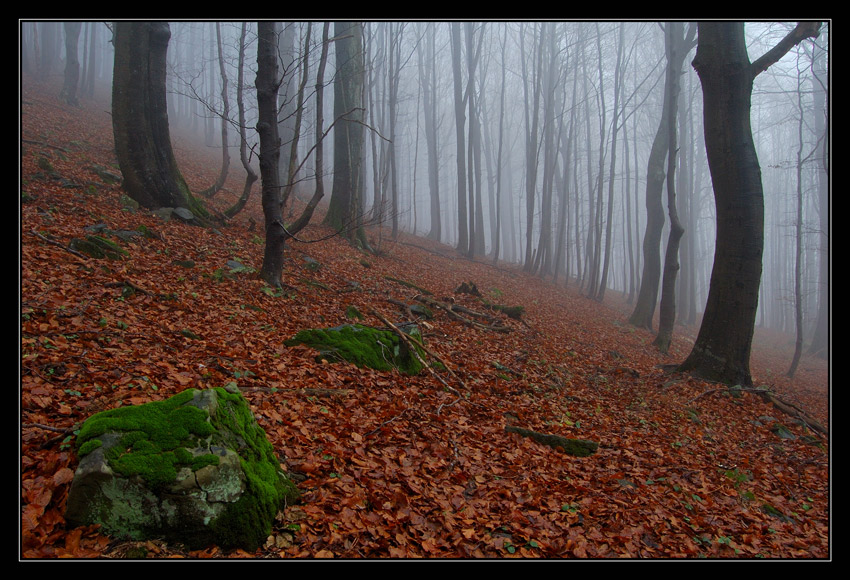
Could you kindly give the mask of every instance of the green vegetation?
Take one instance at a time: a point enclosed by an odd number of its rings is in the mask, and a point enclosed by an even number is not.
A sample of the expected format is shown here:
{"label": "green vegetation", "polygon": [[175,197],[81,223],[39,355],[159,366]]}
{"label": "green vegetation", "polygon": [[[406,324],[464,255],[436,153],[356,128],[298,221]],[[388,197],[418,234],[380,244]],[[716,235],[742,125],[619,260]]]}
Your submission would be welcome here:
{"label": "green vegetation", "polygon": [[[410,375],[416,375],[422,368],[421,364],[398,335],[389,330],[382,330],[359,324],[350,324],[328,329],[310,329],[300,331],[292,338],[283,343],[287,346],[302,344],[312,347],[320,352],[318,359],[326,359],[332,362],[342,360],[350,362],[360,367],[366,367],[378,370],[390,370],[396,367],[400,372]],[[421,335],[417,329],[409,334],[421,341]]]}
{"label": "green vegetation", "polygon": [[[298,498],[299,491],[281,472],[280,463],[265,433],[255,420],[249,406],[240,393],[232,393],[217,387],[212,392],[189,389],[166,400],[135,406],[121,407],[93,415],[83,425],[76,440],[78,453],[82,457],[103,445],[101,437],[113,432],[120,434],[120,441],[106,450],[106,461],[115,472],[127,477],[139,476],[155,493],[166,489],[176,480],[179,468],[187,467],[194,471],[210,465],[218,465],[220,457],[211,453],[197,454],[197,449],[215,445],[236,450],[245,478],[246,490],[237,501],[226,504],[225,509],[209,526],[217,544],[226,547],[241,547],[251,550],[258,548],[270,532],[272,523],[279,509]],[[209,531],[205,534],[177,531],[177,540],[197,548],[209,540]],[[194,401],[207,396],[215,396],[213,415],[195,405]]]}

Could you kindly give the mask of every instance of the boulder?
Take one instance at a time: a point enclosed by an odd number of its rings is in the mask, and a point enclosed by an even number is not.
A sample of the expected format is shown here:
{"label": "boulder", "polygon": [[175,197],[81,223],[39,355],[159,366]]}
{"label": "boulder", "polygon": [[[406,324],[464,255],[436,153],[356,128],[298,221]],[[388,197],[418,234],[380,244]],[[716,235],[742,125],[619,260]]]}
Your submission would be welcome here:
{"label": "boulder", "polygon": [[117,539],[139,540],[160,538],[196,549],[213,544],[226,548],[242,548],[253,552],[265,542],[278,511],[298,498],[297,488],[285,475],[270,443],[241,394],[220,388],[206,390],[189,389],[166,400],[108,410],[92,416],[81,426],[76,443],[80,462],[70,489],[65,516],[68,526],[100,524],[104,532]]}

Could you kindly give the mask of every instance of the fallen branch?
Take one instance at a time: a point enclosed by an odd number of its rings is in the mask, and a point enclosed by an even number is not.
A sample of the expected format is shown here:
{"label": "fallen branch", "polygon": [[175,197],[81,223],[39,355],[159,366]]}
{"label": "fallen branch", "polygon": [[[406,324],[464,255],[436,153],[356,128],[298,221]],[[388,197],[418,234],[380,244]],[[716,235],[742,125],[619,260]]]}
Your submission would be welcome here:
{"label": "fallen branch", "polygon": [[720,387],[705,391],[690,400],[691,403],[705,396],[719,392],[728,392],[732,393],[749,392],[759,395],[765,402],[769,402],[776,408],[782,412],[801,421],[812,429],[824,435],[828,435],[828,429],[820,424],[812,418],[803,410],[791,403],[781,399],[773,393],[763,388]]}
{"label": "fallen branch", "polygon": [[373,308],[369,306],[369,311],[397,334],[401,339],[408,346],[410,351],[425,368],[446,387],[452,392],[460,396],[462,395],[447,383],[443,378],[439,376],[427,362],[422,359],[414,345],[442,364],[453,377],[462,385],[464,389],[468,389],[467,385],[451,369],[448,364],[437,355],[428,349],[416,338],[404,332],[378,312]]}
{"label": "fallen branch", "polygon": [[504,427],[506,432],[513,432],[525,437],[528,437],[539,443],[547,445],[556,449],[560,449],[570,455],[581,457],[585,457],[595,453],[598,447],[598,443],[587,440],[566,438],[558,435],[541,433],[523,428],[508,425]]}
{"label": "fallen branch", "polygon": [[493,320],[492,318],[484,314],[476,312],[461,306],[448,304],[423,295],[416,295],[414,299],[427,305],[433,306],[445,311],[452,317],[468,326],[484,330],[502,332],[511,332],[511,327],[498,324],[483,324],[467,318],[458,314],[459,311],[476,316],[486,320]]}

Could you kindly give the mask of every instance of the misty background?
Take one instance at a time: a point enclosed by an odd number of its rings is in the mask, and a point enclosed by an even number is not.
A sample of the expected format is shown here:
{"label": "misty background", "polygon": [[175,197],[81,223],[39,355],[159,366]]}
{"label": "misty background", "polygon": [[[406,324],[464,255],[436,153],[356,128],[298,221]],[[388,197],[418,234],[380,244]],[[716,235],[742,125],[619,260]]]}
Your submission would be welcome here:
{"label": "misty background", "polygon": [[[637,298],[643,262],[642,246],[646,224],[645,190],[648,158],[661,116],[666,60],[663,28],[657,22],[459,22],[452,43],[452,22],[365,22],[365,119],[363,212],[379,224],[378,239],[390,239],[395,228],[458,247],[465,219],[459,215],[456,87],[464,87],[464,134],[469,152],[463,204],[468,205],[474,254],[517,264],[556,283],[571,285],[600,299],[597,288],[622,293],[630,304]],[[798,246],[806,337],[810,335],[827,295],[829,116],[828,51],[830,30],[826,26],[816,44],[801,44],[756,79],[752,97],[752,128],[761,167],[765,206],[765,243],[757,325],[793,334],[795,330],[795,281]],[[231,157],[238,157],[237,97],[241,90],[249,146],[256,146],[256,22],[246,23],[242,86],[237,83],[242,22],[172,22],[168,52],[168,116],[172,134],[215,150],[221,147],[222,86],[227,81]],[[680,250],[677,317],[680,323],[697,324],[707,296],[714,251],[715,209],[703,138],[700,81],[690,64],[693,48],[682,67],[678,108],[677,211],[685,231]],[[303,164],[295,191],[306,201],[314,188],[315,82],[322,41],[320,24],[288,22],[282,23],[279,46],[281,59],[280,122],[284,151],[304,64],[308,66],[298,159]],[[109,24],[83,21],[78,47],[81,97],[109,98],[114,64]],[[24,74],[61,75],[66,57],[62,22],[21,22],[21,69]],[[745,26],[751,61],[774,46],[796,23],[757,22]],[[324,138],[333,140],[333,90],[324,91]],[[333,148],[326,141],[323,179],[329,192],[333,174]],[[331,41],[323,84],[331,87],[337,65]],[[669,220],[665,219],[661,253],[667,240]]]}

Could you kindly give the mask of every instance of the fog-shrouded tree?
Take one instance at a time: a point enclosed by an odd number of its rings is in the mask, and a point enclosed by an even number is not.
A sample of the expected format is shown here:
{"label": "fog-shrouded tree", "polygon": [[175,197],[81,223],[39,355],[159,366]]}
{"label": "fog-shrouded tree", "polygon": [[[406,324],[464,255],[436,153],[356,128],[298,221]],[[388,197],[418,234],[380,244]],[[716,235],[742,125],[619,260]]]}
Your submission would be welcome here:
{"label": "fog-shrouded tree", "polygon": [[325,220],[326,224],[343,233],[348,240],[366,244],[365,234],[362,228],[362,151],[364,122],[363,93],[365,67],[363,45],[363,22],[336,22],[334,26],[334,43],[336,58],[336,75],[334,79],[334,175],[331,196]]}
{"label": "fog-shrouded tree", "polygon": [[169,130],[166,93],[166,60],[168,45],[171,35],[169,24],[163,21],[147,22],[118,21],[114,26],[113,42],[115,49],[112,96],[112,113],[115,148],[120,168],[124,178],[123,186],[128,195],[144,207],[152,209],[165,207],[190,209],[200,219],[208,214],[200,202],[192,195],[181,174],[173,152]]}
{"label": "fog-shrouded tree", "polygon": [[714,191],[716,218],[715,258],[711,274],[709,292],[701,326],[691,353],[678,368],[709,380],[728,384],[747,386],[752,384],[749,363],[759,296],[764,242],[764,199],[760,168],[752,133],[750,114],[754,79],[800,42],[819,34],[819,22],[802,22],[770,50],[753,62],[749,61],[743,22],[699,22],[697,51],[692,63],[700,79],[703,95],[703,119],[707,157]]}
{"label": "fog-shrouded tree", "polygon": [[80,73],[80,63],[78,55],[78,46],[82,23],[78,22],[64,22],[65,42],[65,52],[66,58],[65,62],[64,83],[60,94],[60,98],[70,105],[78,105],[77,95]]}
{"label": "fog-shrouded tree", "polygon": [[681,65],[685,55],[691,50],[695,36],[695,28],[692,24],[686,32],[683,22],[668,22],[665,26],[665,45],[667,53],[669,84],[668,140],[667,191],[667,202],[670,225],[662,279],[662,291],[659,312],[659,328],[654,343],[664,354],[668,351],[672,338],[672,334],[676,316],[676,285],[680,266],[679,259],[680,242],[685,232],[685,228],[679,220],[675,187],[676,181],[675,176],[678,148],[678,103],[680,92]]}
{"label": "fog-shrouded tree", "polygon": [[[671,89],[671,75],[665,75],[664,96],[661,117],[651,148],[647,164],[645,195],[646,218],[645,231],[642,245],[643,267],[637,301],[629,320],[632,325],[652,330],[655,312],[658,302],[661,274],[661,263],[660,250],[663,226],[665,221],[662,201],[666,172],[666,162],[669,145],[669,120],[671,105],[669,97]],[[672,53],[675,60],[667,63],[668,69],[681,70],[686,54]],[[665,45],[673,40],[665,35]]]}

